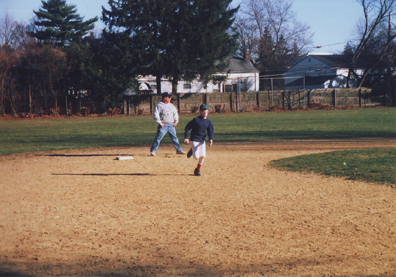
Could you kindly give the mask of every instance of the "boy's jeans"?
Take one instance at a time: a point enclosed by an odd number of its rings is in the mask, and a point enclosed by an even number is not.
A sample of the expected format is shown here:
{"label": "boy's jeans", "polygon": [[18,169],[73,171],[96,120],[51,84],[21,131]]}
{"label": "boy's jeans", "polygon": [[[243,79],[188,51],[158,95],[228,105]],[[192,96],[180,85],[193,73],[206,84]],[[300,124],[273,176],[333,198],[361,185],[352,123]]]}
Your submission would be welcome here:
{"label": "boy's jeans", "polygon": [[155,153],[156,153],[157,150],[160,143],[160,142],[167,132],[168,134],[169,132],[170,137],[172,140],[173,144],[177,151],[181,151],[183,149],[182,148],[176,135],[176,131],[173,125],[174,124],[165,124],[164,128],[163,126],[162,128],[159,124],[157,128],[157,133],[152,145],[150,152]]}

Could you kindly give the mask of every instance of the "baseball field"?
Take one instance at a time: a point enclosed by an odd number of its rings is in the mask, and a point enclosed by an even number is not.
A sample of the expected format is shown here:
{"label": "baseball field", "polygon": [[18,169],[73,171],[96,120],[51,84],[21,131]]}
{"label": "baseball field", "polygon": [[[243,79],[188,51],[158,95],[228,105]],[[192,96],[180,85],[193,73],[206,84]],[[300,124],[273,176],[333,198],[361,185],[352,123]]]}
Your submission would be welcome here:
{"label": "baseball field", "polygon": [[[317,174],[280,171],[267,165],[274,160],[308,154],[344,150],[381,148],[396,148],[396,139],[391,137],[363,137],[296,139],[252,141],[235,138],[235,141],[215,140],[214,145],[207,149],[207,157],[202,167],[202,177],[192,175],[197,161],[175,153],[175,149],[167,143],[161,145],[155,157],[151,157],[147,146],[92,147],[87,149],[55,150],[8,155],[0,158],[0,276],[396,276],[396,190],[390,186]],[[132,160],[116,160],[120,156],[133,156]],[[227,132],[225,127],[219,136],[225,136]]]}

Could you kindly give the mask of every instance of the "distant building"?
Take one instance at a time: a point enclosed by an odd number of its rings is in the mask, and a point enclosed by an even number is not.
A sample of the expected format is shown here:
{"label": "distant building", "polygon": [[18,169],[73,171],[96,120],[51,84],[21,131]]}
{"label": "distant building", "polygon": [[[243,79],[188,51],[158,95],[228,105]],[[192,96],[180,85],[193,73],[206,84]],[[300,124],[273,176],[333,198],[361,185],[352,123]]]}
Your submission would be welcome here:
{"label": "distant building", "polygon": [[[247,61],[246,59],[235,57],[230,58],[230,63],[227,72],[219,72],[218,75],[227,76],[225,81],[218,84],[208,83],[205,88],[203,83],[197,79],[196,80],[188,81],[181,80],[178,82],[177,91],[179,93],[204,93],[221,92],[242,91],[240,92],[249,91],[259,91],[259,71],[251,64],[249,58]],[[148,76],[141,76],[138,78],[139,86],[139,93],[144,94],[158,94],[157,88],[156,77],[150,75]],[[163,78],[161,81],[161,92],[172,92],[172,84],[169,79]],[[130,89],[125,92],[130,95],[136,94],[136,92]]]}
{"label": "distant building", "polygon": [[[285,89],[288,90],[304,89],[327,88],[343,88],[347,87],[347,79],[349,70],[345,55],[321,54],[317,54],[313,53],[308,55],[294,66],[285,72]],[[350,80],[349,87],[356,87],[357,83]],[[357,74],[363,74],[363,69],[356,70]]]}

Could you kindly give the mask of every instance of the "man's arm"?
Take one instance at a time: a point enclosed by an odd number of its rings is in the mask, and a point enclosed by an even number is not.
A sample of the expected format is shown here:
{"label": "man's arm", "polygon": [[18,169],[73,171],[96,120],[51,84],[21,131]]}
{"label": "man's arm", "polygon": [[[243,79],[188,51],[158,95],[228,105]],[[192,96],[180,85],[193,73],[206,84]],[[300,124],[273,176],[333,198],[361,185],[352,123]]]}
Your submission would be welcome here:
{"label": "man's arm", "polygon": [[156,105],[153,113],[153,117],[155,121],[156,122],[163,127],[164,125],[161,120],[160,118],[160,114],[159,110],[158,105]]}

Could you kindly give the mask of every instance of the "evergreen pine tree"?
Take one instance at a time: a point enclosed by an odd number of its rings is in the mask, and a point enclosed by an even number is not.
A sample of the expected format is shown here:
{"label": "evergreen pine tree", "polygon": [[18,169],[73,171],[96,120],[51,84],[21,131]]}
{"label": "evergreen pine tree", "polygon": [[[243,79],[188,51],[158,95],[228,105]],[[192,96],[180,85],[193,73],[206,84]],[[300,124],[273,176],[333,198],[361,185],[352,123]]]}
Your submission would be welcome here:
{"label": "evergreen pine tree", "polygon": [[208,1],[196,0],[190,1],[160,0],[143,0],[139,1],[129,0],[109,0],[110,10],[103,9],[103,20],[108,27],[103,35],[112,40],[118,48],[128,49],[131,54],[139,59],[138,73],[144,75],[152,74],[157,77],[157,89],[159,89],[159,80],[164,76],[170,78],[175,86],[180,79],[191,79],[198,75],[205,80],[209,80],[210,76],[226,65],[225,61],[236,48],[236,40],[234,35],[229,32],[237,9],[227,10],[231,0],[216,0]]}
{"label": "evergreen pine tree", "polygon": [[35,28],[31,33],[31,35],[44,44],[51,45],[55,47],[62,47],[71,42],[79,43],[84,36],[91,30],[94,28],[94,23],[99,19],[96,17],[86,21],[83,21],[84,18],[77,14],[76,5],[67,5],[65,0],[50,0],[46,1],[42,0],[42,7],[37,11],[33,11],[37,17],[33,22]]}

